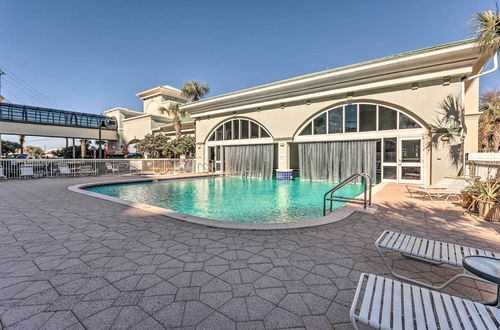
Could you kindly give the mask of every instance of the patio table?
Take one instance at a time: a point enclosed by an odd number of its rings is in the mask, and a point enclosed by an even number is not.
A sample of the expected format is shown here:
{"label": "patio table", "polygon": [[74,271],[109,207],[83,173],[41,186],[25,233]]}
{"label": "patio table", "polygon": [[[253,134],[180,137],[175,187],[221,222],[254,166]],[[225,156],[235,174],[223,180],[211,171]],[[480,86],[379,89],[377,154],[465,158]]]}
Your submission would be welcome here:
{"label": "patio table", "polygon": [[500,259],[490,257],[480,256],[469,256],[464,258],[463,263],[463,267],[470,272],[476,275],[497,285],[497,293],[496,300],[488,304],[500,308],[500,302],[499,298],[500,294]]}

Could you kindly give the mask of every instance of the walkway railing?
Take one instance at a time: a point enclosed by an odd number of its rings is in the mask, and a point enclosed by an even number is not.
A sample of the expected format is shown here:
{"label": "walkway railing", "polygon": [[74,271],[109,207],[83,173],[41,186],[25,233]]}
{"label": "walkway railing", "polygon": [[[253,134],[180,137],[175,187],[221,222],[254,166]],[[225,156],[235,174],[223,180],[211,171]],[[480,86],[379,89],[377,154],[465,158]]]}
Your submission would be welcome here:
{"label": "walkway railing", "polygon": [[72,176],[107,175],[142,174],[164,174],[187,173],[194,173],[195,165],[195,159],[0,159],[0,179],[13,179],[34,177],[43,178]]}
{"label": "walkway railing", "polygon": [[25,123],[49,125],[65,126],[85,128],[101,129],[110,130],[116,130],[117,126],[116,119],[102,115],[77,112],[54,109],[15,104],[7,103],[0,103],[0,121],[7,121]]}
{"label": "walkway railing", "polygon": [[[327,202],[329,202],[329,212],[331,212],[333,208],[333,203],[334,201],[347,203],[348,202],[363,204],[363,205],[366,210],[367,205],[371,205],[372,193],[372,179],[368,174],[364,173],[358,173],[352,175],[334,187],[324,194],[323,215],[325,216],[327,213]],[[359,199],[359,198],[334,195],[335,192],[346,185],[358,179],[361,178],[364,188],[363,199]]]}

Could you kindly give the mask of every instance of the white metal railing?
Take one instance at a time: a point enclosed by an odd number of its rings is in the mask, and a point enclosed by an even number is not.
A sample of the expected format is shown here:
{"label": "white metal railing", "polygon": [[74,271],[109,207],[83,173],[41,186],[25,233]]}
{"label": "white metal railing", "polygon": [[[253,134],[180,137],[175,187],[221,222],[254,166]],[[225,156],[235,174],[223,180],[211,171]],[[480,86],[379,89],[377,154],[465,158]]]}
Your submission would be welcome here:
{"label": "white metal railing", "polygon": [[53,177],[101,175],[145,174],[162,174],[185,173],[195,173],[195,159],[0,159],[0,177],[3,173],[4,178],[9,179],[13,179],[35,177],[43,177],[48,178]]}

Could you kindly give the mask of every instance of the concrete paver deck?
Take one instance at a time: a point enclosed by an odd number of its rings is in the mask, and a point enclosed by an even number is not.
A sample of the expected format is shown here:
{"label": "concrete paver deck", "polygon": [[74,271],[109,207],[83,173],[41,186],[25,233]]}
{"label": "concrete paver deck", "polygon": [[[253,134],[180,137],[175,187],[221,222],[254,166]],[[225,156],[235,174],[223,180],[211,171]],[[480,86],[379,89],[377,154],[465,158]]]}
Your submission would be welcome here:
{"label": "concrete paver deck", "polygon": [[[184,222],[68,191],[66,187],[76,184],[111,179],[91,177],[29,180],[0,182],[0,329],[160,329],[164,328],[205,329],[261,329],[302,328],[315,329],[350,328],[348,313],[359,274],[365,272],[389,275],[374,247],[374,242],[383,230],[390,229],[426,237],[500,251],[499,225],[475,219],[449,203],[419,201],[407,197],[401,185],[387,185],[374,199],[380,210],[374,214],[356,213],[339,222],[315,228],[274,231],[247,231],[210,228]],[[432,266],[392,255],[397,259],[398,270],[413,277],[437,283],[456,272],[451,268]],[[493,286],[469,280],[462,280],[446,289],[448,293],[476,300],[491,300],[495,294]]]}

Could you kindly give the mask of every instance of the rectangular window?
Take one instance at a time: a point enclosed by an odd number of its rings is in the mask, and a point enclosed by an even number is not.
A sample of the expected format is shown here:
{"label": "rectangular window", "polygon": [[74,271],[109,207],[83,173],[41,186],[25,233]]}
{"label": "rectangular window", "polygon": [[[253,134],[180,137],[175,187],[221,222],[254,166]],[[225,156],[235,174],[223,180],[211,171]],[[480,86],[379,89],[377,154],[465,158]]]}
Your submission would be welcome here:
{"label": "rectangular window", "polygon": [[232,138],[232,123],[230,122],[226,122],[224,125],[225,133],[224,140],[231,140]]}
{"label": "rectangular window", "polygon": [[376,129],[376,107],[375,105],[365,104],[360,104],[359,107],[359,130],[360,132],[369,131],[375,131]]}
{"label": "rectangular window", "polygon": [[345,107],[345,132],[357,132],[357,105],[348,105],[346,106]]}
{"label": "rectangular window", "polygon": [[381,106],[379,106],[379,130],[393,130],[397,129],[397,111]]}
{"label": "rectangular window", "polygon": [[256,123],[252,122],[250,122],[251,126],[251,133],[250,138],[259,138],[259,127]]}
{"label": "rectangular window", "polygon": [[218,129],[217,127],[216,134],[216,140],[218,141],[223,140],[223,126],[221,125]]}
{"label": "rectangular window", "polygon": [[340,107],[329,111],[328,115],[329,125],[329,132],[330,134],[337,133],[342,133],[343,131],[343,109],[344,108]]}
{"label": "rectangular window", "polygon": [[241,139],[248,139],[249,137],[249,122],[246,120],[241,120]]}
{"label": "rectangular window", "polygon": [[395,138],[385,138],[384,140],[384,144],[383,161],[386,162],[390,162],[395,163],[397,160],[397,139]]}
{"label": "rectangular window", "polygon": [[326,113],[323,113],[313,120],[314,134],[326,134]]}
{"label": "rectangular window", "polygon": [[383,178],[385,179],[392,180],[396,180],[397,178],[397,167],[395,166],[384,166],[383,169]]}
{"label": "rectangular window", "polygon": [[420,180],[421,178],[421,168],[419,167],[412,167],[402,166],[401,169],[401,175],[403,180]]}
{"label": "rectangular window", "polygon": [[241,137],[239,137],[240,135],[239,120],[234,120],[233,122],[232,120],[233,126],[233,135],[234,139],[238,139]]}

